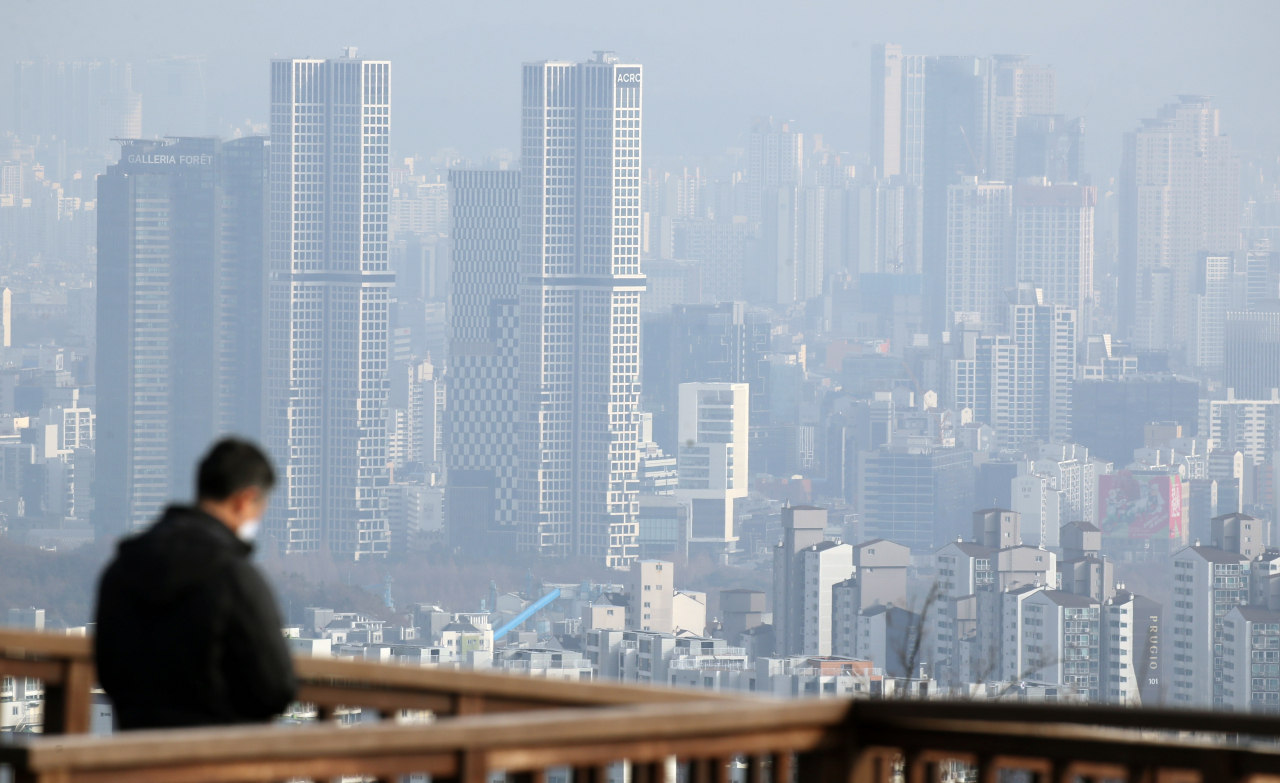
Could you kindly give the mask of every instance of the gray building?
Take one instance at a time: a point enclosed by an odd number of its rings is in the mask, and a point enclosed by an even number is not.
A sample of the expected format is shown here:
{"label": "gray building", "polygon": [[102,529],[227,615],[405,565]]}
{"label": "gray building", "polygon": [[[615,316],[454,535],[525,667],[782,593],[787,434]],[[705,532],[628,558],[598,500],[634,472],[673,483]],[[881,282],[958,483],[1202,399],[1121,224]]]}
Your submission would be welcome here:
{"label": "gray building", "polygon": [[774,548],[773,567],[773,623],[777,655],[799,654],[803,642],[804,620],[804,598],[811,591],[804,581],[805,575],[801,553],[823,543],[827,519],[827,510],[811,506],[785,506],[782,510],[782,541]]}
{"label": "gray building", "polygon": [[518,531],[519,427],[518,392],[519,366],[519,216],[520,172],[494,170],[454,170],[449,173],[454,268],[450,310],[449,365],[450,402],[446,415],[447,446],[445,453],[449,497],[447,527],[451,544],[478,554],[516,550]]}
{"label": "gray building", "polygon": [[910,547],[914,552],[927,553],[969,531],[973,499],[973,454],[968,451],[949,449],[934,450],[914,447],[885,447],[876,450],[860,452],[858,463],[858,501],[859,523],[864,538],[884,538]]}
{"label": "gray building", "polygon": [[253,137],[223,143],[215,138],[121,142],[121,159],[98,180],[97,451],[95,523],[102,534],[123,534],[149,523],[171,498],[191,498],[195,464],[212,439],[229,431],[256,438],[263,435],[267,268],[266,263],[267,157],[271,148],[265,138]]}
{"label": "gray building", "polygon": [[1226,313],[1224,349],[1224,388],[1234,389],[1236,398],[1243,400],[1270,400],[1273,389],[1280,388],[1280,311],[1267,312],[1230,312]]}

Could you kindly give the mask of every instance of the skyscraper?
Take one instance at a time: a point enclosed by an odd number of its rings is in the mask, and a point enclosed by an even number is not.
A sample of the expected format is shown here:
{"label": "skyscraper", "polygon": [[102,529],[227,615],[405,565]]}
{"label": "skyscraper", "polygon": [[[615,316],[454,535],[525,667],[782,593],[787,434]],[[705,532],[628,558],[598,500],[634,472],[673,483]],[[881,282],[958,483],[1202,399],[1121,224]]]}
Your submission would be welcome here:
{"label": "skyscraper", "polygon": [[517,542],[517,493],[519,446],[519,257],[520,171],[511,170],[453,170],[449,172],[454,263],[449,343],[451,403],[448,407],[446,464],[450,500],[446,507],[448,532],[452,545],[479,551],[491,548],[513,552]]}
{"label": "skyscraper", "polygon": [[[1195,270],[1199,251],[1230,252],[1240,246],[1240,163],[1232,153],[1230,139],[1219,132],[1219,115],[1206,96],[1182,95],[1177,103],[1165,105],[1154,119],[1144,120],[1141,128],[1125,135],[1120,181],[1120,323],[1122,332],[1132,331],[1138,349],[1165,350],[1187,342],[1192,325]],[[1165,269],[1170,276],[1167,282],[1155,277]]]}
{"label": "skyscraper", "polygon": [[389,551],[384,492],[388,482],[387,437],[390,290],[394,282],[388,259],[390,62],[359,59],[350,48],[342,59],[282,59],[271,62],[271,275],[268,350],[273,371],[268,383],[269,423],[265,442],[279,466],[277,497],[266,522],[266,532],[285,553],[326,550],[345,558],[364,558]]}
{"label": "skyscraper", "polygon": [[1052,114],[1055,109],[1056,81],[1052,67],[1031,65],[1027,55],[997,55],[993,57],[991,92],[990,131],[987,141],[988,180],[1012,183],[1016,179],[1019,118],[1037,114]]}
{"label": "skyscraper", "polygon": [[95,520],[103,534],[128,532],[150,522],[170,499],[191,497],[195,463],[214,437],[229,431],[260,438],[263,420],[267,186],[269,146],[265,138],[253,137],[223,143],[216,139],[183,139],[177,142],[122,141],[121,160],[99,179],[97,353],[98,419]]}
{"label": "skyscraper", "polygon": [[1241,300],[1236,307],[1232,307],[1232,280],[1235,264],[1235,256],[1240,254],[1202,252],[1198,254],[1194,280],[1195,288],[1192,301],[1194,330],[1190,336],[1188,347],[1188,363],[1206,369],[1218,369],[1223,365],[1224,334],[1226,315],[1229,310],[1242,310],[1245,303]]}
{"label": "skyscraper", "polygon": [[990,120],[990,60],[974,57],[931,57],[926,60],[923,141],[923,239],[922,271],[924,275],[926,310],[930,317],[929,331],[936,334],[952,326],[947,322],[946,293],[949,186],[960,182],[962,177],[986,178],[986,143]]}
{"label": "skyscraper", "polygon": [[946,223],[946,328],[951,329],[958,320],[993,326],[1003,325],[1009,308],[1006,293],[1014,281],[1012,264],[1013,230],[1013,187],[1000,183],[981,182],[975,177],[964,177],[962,182],[948,187]]}
{"label": "skyscraper", "polygon": [[891,177],[901,174],[902,154],[903,75],[902,48],[897,44],[880,44],[873,47],[871,59],[871,106],[870,113],[871,165],[875,168],[878,177]]}
{"label": "skyscraper", "polygon": [[871,58],[871,101],[870,112],[871,163],[879,179],[901,176],[904,183],[917,186],[922,182],[925,93],[925,57],[918,55],[903,55],[901,45],[887,43],[873,46]]}
{"label": "skyscraper", "polygon": [[1076,311],[1084,325],[1089,323],[1088,314],[1092,303],[1094,254],[1093,221],[1096,194],[1092,187],[1070,184],[1020,184],[1014,187],[1015,259],[1016,281],[1033,283],[1044,291],[1045,303],[1065,306]]}
{"label": "skyscraper", "polygon": [[1053,184],[1081,183],[1084,176],[1082,165],[1084,138],[1083,120],[1078,118],[1068,121],[1063,115],[1043,114],[1029,114],[1018,118],[1016,162],[1016,178],[1021,179],[1030,177],[1045,178]]}
{"label": "skyscraper", "polygon": [[519,548],[529,551],[590,556],[614,567],[624,567],[638,555],[636,521],[638,510],[637,453],[639,422],[639,306],[645,278],[640,274],[642,97],[642,68],[602,51],[586,63],[544,61],[524,65],[523,82],[520,265],[521,440]]}

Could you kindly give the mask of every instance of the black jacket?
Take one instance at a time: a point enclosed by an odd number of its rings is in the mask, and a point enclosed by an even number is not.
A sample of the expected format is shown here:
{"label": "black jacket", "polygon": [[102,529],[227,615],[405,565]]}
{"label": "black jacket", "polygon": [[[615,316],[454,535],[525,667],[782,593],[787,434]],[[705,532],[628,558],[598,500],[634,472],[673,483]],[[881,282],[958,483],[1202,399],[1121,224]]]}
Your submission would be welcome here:
{"label": "black jacket", "polygon": [[212,725],[265,721],[282,712],[295,697],[296,681],[274,599],[265,581],[248,559],[252,549],[217,519],[194,507],[169,507],[160,520],[147,532],[120,542],[116,557],[103,574],[99,588],[95,650],[99,682],[112,700],[120,728],[129,729]]}

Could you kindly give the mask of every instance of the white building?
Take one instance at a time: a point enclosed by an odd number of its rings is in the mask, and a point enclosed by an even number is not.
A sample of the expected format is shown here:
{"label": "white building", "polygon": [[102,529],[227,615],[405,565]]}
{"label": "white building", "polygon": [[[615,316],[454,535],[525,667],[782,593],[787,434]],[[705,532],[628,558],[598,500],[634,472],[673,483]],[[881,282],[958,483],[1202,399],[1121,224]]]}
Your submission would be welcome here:
{"label": "white building", "polygon": [[[998,678],[1016,682],[1028,679],[1042,659],[1035,650],[1027,650],[1029,646],[1034,647],[1026,637],[1025,613],[1022,606],[1029,598],[1044,591],[1046,587],[1042,584],[1026,584],[996,593],[997,602],[999,636],[996,641],[999,651]],[[985,679],[996,679],[988,675]]]}
{"label": "white building", "polygon": [[1244,556],[1209,546],[1191,546],[1178,551],[1173,558],[1174,600],[1168,624],[1172,631],[1170,644],[1172,664],[1168,699],[1174,706],[1208,708],[1225,703],[1222,690],[1223,658],[1218,652],[1224,640],[1223,618],[1235,607],[1249,603],[1248,560]]}
{"label": "white building", "polygon": [[1280,715],[1280,614],[1264,607],[1248,606],[1235,606],[1223,620],[1223,637],[1222,704],[1238,713],[1253,712]]}
{"label": "white building", "polygon": [[1070,438],[1072,417],[1071,398],[1076,372],[1077,323],[1075,310],[1045,303],[1041,289],[1020,282],[1007,301],[1010,327],[1007,334],[982,334],[971,329],[960,333],[962,358],[951,360],[953,408],[973,410],[973,420],[991,425],[1001,446],[1016,446],[1031,440],[1064,442]]}
{"label": "white building", "polygon": [[1232,307],[1232,277],[1234,254],[1217,252],[1203,252],[1198,254],[1195,275],[1196,284],[1192,299],[1193,311],[1192,324],[1195,331],[1189,336],[1188,355],[1189,363],[1204,369],[1219,369],[1223,366],[1226,314],[1229,309],[1244,310],[1244,302]]}
{"label": "white building", "polygon": [[1280,390],[1272,389],[1270,399],[1254,400],[1237,400],[1233,389],[1227,389],[1226,399],[1200,399],[1200,436],[1208,439],[1208,448],[1211,453],[1224,451],[1242,453],[1245,460],[1256,466],[1270,460],[1280,445],[1277,429],[1280,425]]}
{"label": "white building", "polygon": [[273,417],[264,443],[278,462],[278,487],[264,529],[285,553],[324,551],[355,559],[386,555],[390,545],[383,490],[389,478],[387,428],[392,274],[387,256],[391,63],[358,58],[353,48],[341,59],[278,59],[271,62],[271,265],[268,367],[275,368],[267,383],[267,407]]}
{"label": "white building", "polygon": [[630,578],[631,622],[628,629],[670,634],[674,632],[674,565],[670,562],[654,560],[634,560],[630,566]]}
{"label": "white building", "polygon": [[833,600],[833,586],[850,578],[854,574],[853,547],[847,544],[825,541],[803,550],[799,555],[803,591],[801,625],[801,655],[832,655],[834,609]]}
{"label": "white building", "polygon": [[919,637],[922,632],[920,615],[900,607],[886,606],[877,604],[862,611],[856,619],[853,650],[849,653],[835,652],[836,655],[846,654],[857,659],[871,661],[874,668],[883,670],[885,674],[895,677],[908,677],[918,675],[920,664],[929,661],[929,651],[925,643]]}
{"label": "white building", "polygon": [[611,52],[599,52],[593,61],[582,63],[544,61],[524,65],[520,237],[520,375],[522,500],[519,515],[521,546],[534,553],[587,556],[611,567],[625,567],[637,557],[640,296],[645,284],[640,268],[641,232],[642,67],[623,63]]}
{"label": "white building", "polygon": [[1050,442],[1039,446],[1037,456],[1029,462],[1031,471],[1049,477],[1052,487],[1062,494],[1063,510],[1067,518],[1062,521],[1094,521],[1097,510],[1097,498],[1098,476],[1110,471],[1109,463],[1090,458],[1086,447],[1073,443]]}
{"label": "white building", "polygon": [[679,483],[674,495],[691,506],[689,543],[691,551],[701,551],[719,558],[735,550],[738,538],[734,522],[734,502],[748,495],[748,437],[750,386],[744,383],[684,383],[679,385],[678,433],[678,461]]}
{"label": "white building", "polygon": [[1022,602],[1022,633],[1019,641],[1027,673],[1021,675],[1024,679],[1073,687],[1088,693],[1089,700],[1098,701],[1101,664],[1100,641],[1100,603],[1093,598],[1056,590],[1040,590]]}
{"label": "white building", "polygon": [[1012,479],[1010,491],[1012,510],[1018,512],[1021,526],[1021,540],[1031,546],[1058,547],[1058,531],[1062,523],[1065,503],[1064,493],[1055,488],[1053,479],[1045,474],[1028,473]]}
{"label": "white building", "polygon": [[1162,629],[1162,606],[1151,600],[1122,589],[1104,603],[1100,620],[1102,667],[1098,693],[1103,701],[1131,706],[1157,706],[1162,700],[1161,680],[1163,648]]}

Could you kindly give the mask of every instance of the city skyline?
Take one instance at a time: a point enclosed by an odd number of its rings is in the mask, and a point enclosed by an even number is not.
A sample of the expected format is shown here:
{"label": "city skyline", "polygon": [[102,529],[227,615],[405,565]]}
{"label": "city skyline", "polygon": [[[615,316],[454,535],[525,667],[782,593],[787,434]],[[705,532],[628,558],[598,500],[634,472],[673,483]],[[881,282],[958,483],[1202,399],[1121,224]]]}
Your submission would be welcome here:
{"label": "city skyline", "polygon": [[[1152,75],[1177,40],[1132,47],[1149,57],[1081,95],[1096,72],[1038,34],[1004,40],[1005,20],[966,38],[919,29],[849,41],[821,72],[775,57],[767,78],[722,46],[605,48],[632,28],[569,48],[614,10],[562,30],[493,55],[503,22],[455,32],[476,48],[424,79],[436,52],[404,53],[402,31],[376,36],[354,21],[342,46],[284,29],[263,56],[257,31],[219,52],[14,55],[0,121],[0,559],[11,547],[52,563],[96,556],[192,495],[192,468],[210,442],[232,434],[260,443],[277,472],[272,502],[244,535],[287,599],[288,644],[302,654],[538,672],[560,667],[565,677],[821,697],[866,693],[999,699],[1016,688],[1058,701],[1279,710],[1280,664],[1221,661],[1219,648],[1257,658],[1280,620],[1280,157],[1232,133],[1280,106],[1264,77],[1250,108],[1231,97],[1250,72]],[[758,18],[738,47],[756,54],[788,51]],[[42,623],[36,600],[22,599],[11,622]],[[228,87],[252,110],[227,121]],[[473,89],[445,106],[440,84]]]}

